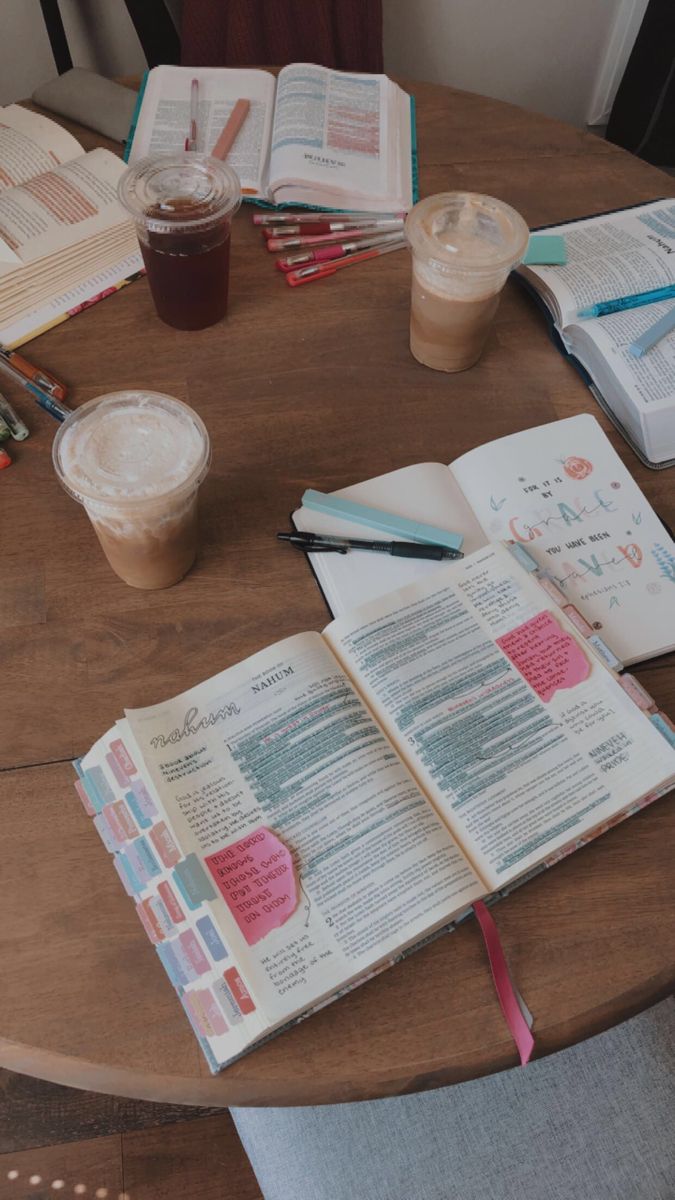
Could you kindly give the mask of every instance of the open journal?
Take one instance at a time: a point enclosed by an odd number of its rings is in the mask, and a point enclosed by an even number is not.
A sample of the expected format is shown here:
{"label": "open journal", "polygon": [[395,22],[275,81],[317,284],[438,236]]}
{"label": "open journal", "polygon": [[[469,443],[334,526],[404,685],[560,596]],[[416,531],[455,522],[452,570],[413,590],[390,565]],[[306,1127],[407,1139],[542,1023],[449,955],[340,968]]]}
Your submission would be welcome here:
{"label": "open journal", "polygon": [[[675,649],[675,543],[622,462],[594,417],[583,414],[510,435],[469,451],[447,466],[437,463],[416,464],[338,491],[334,495],[464,535],[463,551],[468,554],[495,539],[512,539],[525,547],[544,573],[543,584],[582,612],[574,617],[583,629],[591,625],[621,662],[626,665]],[[338,615],[381,594],[439,570],[438,562],[353,553],[345,555],[315,553],[309,557],[332,614]],[[364,537],[363,526],[302,507],[292,516],[298,529]]]}
{"label": "open journal", "polygon": [[143,268],[134,228],[116,199],[116,183],[124,170],[123,162],[103,147],[85,153],[75,138],[59,125],[41,115],[13,104],[0,110],[0,344],[11,349],[117,287]]}
{"label": "open journal", "polygon": [[503,544],[495,544],[336,620],[322,632],[289,637],[167,702],[128,712],[79,763],[78,791],[108,850],[215,1072],[272,1033],[358,984],[461,916],[478,900],[509,889],[660,795],[675,782],[673,728],[634,681],[619,680],[542,587],[533,572]]}
{"label": "open journal", "polygon": [[182,150],[190,124],[192,78],[199,83],[196,150],[210,154],[238,99],[248,99],[251,107],[227,159],[240,176],[244,195],[278,205],[290,204],[369,211],[403,211],[412,206],[414,126],[411,98],[386,76],[341,72],[312,64],[298,63],[283,67],[277,78],[269,72],[255,69],[158,66],[148,72],[135,124],[130,133],[129,162],[147,155]]}
{"label": "open journal", "polygon": [[598,401],[646,464],[655,467],[671,465],[675,458],[675,333],[663,339],[643,357],[631,356],[627,347],[671,308],[675,300],[654,303],[599,318],[577,319],[577,311],[592,304],[675,284],[675,200],[663,200],[633,208],[552,227],[547,232],[564,235],[567,249],[566,266],[522,266],[518,270],[549,311],[565,351],[585,371]]}

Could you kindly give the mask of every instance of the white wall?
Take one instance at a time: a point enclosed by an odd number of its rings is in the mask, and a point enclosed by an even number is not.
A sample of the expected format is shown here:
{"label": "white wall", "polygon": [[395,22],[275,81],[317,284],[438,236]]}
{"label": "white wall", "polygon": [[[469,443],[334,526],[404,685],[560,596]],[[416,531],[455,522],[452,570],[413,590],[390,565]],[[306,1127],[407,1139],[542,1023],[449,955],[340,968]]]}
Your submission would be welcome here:
{"label": "white wall", "polygon": [[[147,63],[132,24],[122,0],[60,0],[60,9],[74,65],[91,69],[108,76],[141,74]],[[57,75],[38,0],[0,0],[0,104],[6,104],[18,99],[29,97],[36,86]]]}
{"label": "white wall", "polygon": [[[581,125],[596,120],[598,83],[604,81],[610,107],[648,0],[384,0],[384,34],[385,70],[389,73],[446,84],[505,100]],[[612,37],[620,25],[622,37]]]}
{"label": "white wall", "polygon": [[[458,86],[519,104],[580,125],[601,122],[609,109],[648,0],[383,0],[385,68],[389,73]],[[142,73],[146,62],[123,0],[59,0],[74,63],[110,76]],[[29,96],[36,86],[56,74],[38,0],[0,0],[0,105]],[[178,0],[167,0],[169,9],[175,10]]]}

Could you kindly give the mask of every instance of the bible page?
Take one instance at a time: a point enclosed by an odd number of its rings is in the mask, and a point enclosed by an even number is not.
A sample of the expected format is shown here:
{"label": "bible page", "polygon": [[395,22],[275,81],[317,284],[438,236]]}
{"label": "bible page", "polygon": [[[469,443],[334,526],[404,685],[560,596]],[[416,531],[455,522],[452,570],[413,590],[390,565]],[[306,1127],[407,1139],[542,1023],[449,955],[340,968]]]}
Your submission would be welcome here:
{"label": "bible page", "polygon": [[[166,703],[126,712],[135,752],[140,755],[179,849],[196,862],[209,898],[208,909],[266,1025],[273,1026],[327,998],[468,907],[485,890],[459,848],[390,745],[319,634],[303,634],[285,640]],[[216,964],[198,986],[215,984],[222,973]]]}
{"label": "bible page", "polygon": [[54,121],[20,106],[13,104],[0,109],[0,192],[24,182],[82,154],[82,147],[72,135]]}
{"label": "bible page", "polygon": [[309,195],[314,188],[318,194],[336,189],[363,197],[381,198],[387,196],[388,184],[388,81],[386,76],[340,72],[310,64],[293,64],[282,69],[278,78],[270,160],[270,184],[276,203],[283,203],[287,192],[298,190],[298,184]]}
{"label": "bible page", "polygon": [[558,311],[554,314],[564,336],[564,328],[576,319],[577,310],[600,302],[654,289],[675,283],[675,201],[666,199],[633,209],[547,228],[545,233],[564,235],[567,254],[567,265],[552,267],[542,266],[520,267],[518,271],[538,289],[553,297]]}
{"label": "bible page", "polygon": [[195,150],[207,154],[211,153],[238,99],[249,99],[250,109],[227,157],[227,163],[237,172],[245,193],[267,198],[267,169],[276,83],[274,76],[262,70],[170,66],[162,65],[149,71],[129,160],[131,164],[144,156],[182,151],[190,130],[192,78],[198,80],[197,134]]}
{"label": "bible page", "polygon": [[564,614],[501,544],[480,550],[466,560],[448,565],[431,577],[371,603],[331,624],[324,633],[387,732],[491,890],[496,890],[644,796],[675,780],[675,752],[654,728],[574,630]]}

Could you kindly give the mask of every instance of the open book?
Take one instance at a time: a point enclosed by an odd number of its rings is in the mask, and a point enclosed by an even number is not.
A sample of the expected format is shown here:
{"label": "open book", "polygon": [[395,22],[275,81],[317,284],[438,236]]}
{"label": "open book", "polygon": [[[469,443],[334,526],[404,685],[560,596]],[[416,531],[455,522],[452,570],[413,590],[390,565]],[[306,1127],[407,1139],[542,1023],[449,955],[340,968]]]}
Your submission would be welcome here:
{"label": "open book", "polygon": [[266,1037],[354,986],[462,915],[479,899],[506,890],[663,793],[675,780],[674,730],[633,679],[618,680],[510,548],[497,543],[336,620],[322,632],[289,637],[167,702],[128,712],[79,763],[78,789],[177,991],[214,1071]]}
{"label": "open book", "polygon": [[249,99],[251,108],[228,156],[228,163],[238,172],[245,195],[279,205],[289,204],[368,211],[403,211],[413,204],[413,162],[414,128],[410,97],[384,75],[345,73],[310,64],[293,64],[282,69],[277,78],[265,70],[160,66],[148,72],[135,124],[130,134],[129,162],[150,154],[182,150],[190,125],[191,80],[198,79],[199,89],[196,149],[210,154],[238,98]]}
{"label": "open book", "polygon": [[[675,544],[592,415],[583,414],[509,435],[468,452],[446,467],[438,463],[416,464],[338,491],[334,495],[464,535],[463,551],[468,554],[495,539],[513,539],[524,546],[545,574],[543,584],[581,610],[574,618],[583,629],[587,621],[625,665],[675,649]],[[312,553],[312,566],[334,616],[388,591],[440,570],[437,563],[354,552],[347,555]],[[293,514],[295,524],[301,530],[365,537],[364,526],[302,508]]]}
{"label": "open book", "polygon": [[663,200],[625,210],[556,226],[546,231],[564,235],[567,249],[566,266],[521,266],[518,271],[547,307],[565,349],[590,377],[592,390],[603,408],[647,465],[661,468],[675,462],[675,333],[665,338],[641,358],[632,357],[627,347],[674,306],[675,299],[654,303],[599,318],[577,319],[577,310],[599,302],[675,284],[675,201]]}
{"label": "open book", "polygon": [[101,148],[85,153],[75,138],[55,122],[19,106],[11,105],[0,110],[0,343],[10,349],[116,287],[143,267],[133,225],[116,200],[116,186],[125,166],[113,153]]}

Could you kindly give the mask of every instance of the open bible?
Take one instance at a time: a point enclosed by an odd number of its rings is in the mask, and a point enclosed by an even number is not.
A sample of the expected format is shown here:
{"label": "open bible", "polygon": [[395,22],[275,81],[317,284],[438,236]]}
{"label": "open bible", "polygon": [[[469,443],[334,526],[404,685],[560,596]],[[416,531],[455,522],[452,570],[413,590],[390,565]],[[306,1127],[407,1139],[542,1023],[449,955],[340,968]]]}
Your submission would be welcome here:
{"label": "open bible", "polygon": [[135,123],[130,134],[129,162],[147,155],[182,150],[190,127],[192,79],[198,82],[196,150],[210,154],[238,98],[250,100],[250,110],[227,158],[239,175],[244,195],[278,205],[288,204],[373,211],[407,211],[414,201],[413,174],[414,125],[410,97],[386,76],[341,72],[312,64],[298,63],[283,67],[277,78],[269,72],[255,69],[158,66],[147,74]]}
{"label": "open bible", "polygon": [[259,1042],[388,966],[427,937],[452,926],[477,901],[509,889],[659,796],[675,782],[673,729],[634,680],[618,679],[544,590],[521,552],[496,543],[334,621],[322,632],[291,636],[165,703],[128,711],[79,763],[77,787],[188,1015],[214,1072]]}
{"label": "open bible", "polygon": [[646,465],[663,468],[675,462],[675,334],[665,338],[643,357],[633,357],[628,347],[672,307],[675,299],[664,300],[600,317],[579,319],[578,310],[600,302],[675,285],[675,200],[662,200],[549,228],[548,232],[565,235],[568,262],[563,266],[520,266],[517,273],[546,306],[563,349],[581,369],[599,403]]}
{"label": "open bible", "polygon": [[70,133],[44,116],[13,104],[0,110],[0,344],[11,349],[119,287],[143,268],[133,225],[116,200],[116,183],[124,171],[124,163],[107,149],[99,148],[87,153]]}

